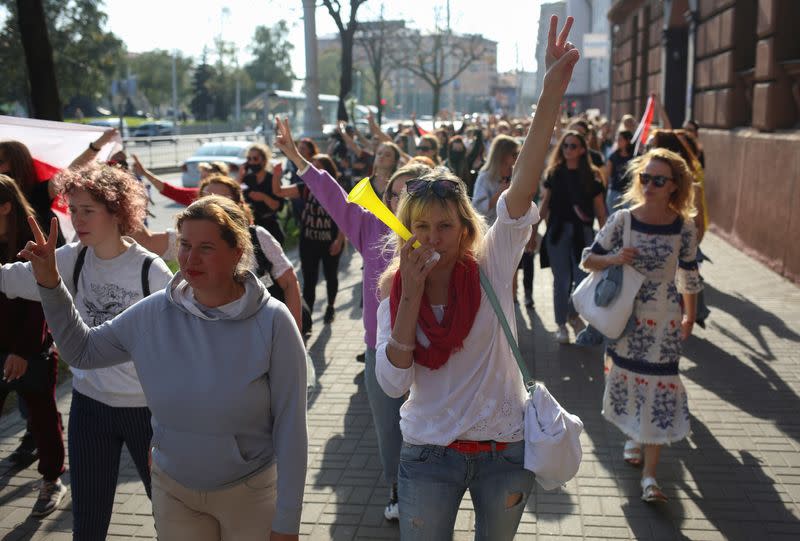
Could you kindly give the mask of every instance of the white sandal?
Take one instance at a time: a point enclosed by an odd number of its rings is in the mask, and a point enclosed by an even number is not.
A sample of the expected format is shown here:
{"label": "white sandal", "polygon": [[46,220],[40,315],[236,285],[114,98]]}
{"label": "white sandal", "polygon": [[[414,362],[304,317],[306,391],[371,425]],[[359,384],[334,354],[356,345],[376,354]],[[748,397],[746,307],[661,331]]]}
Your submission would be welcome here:
{"label": "white sandal", "polygon": [[642,465],[643,458],[642,455],[642,448],[640,444],[633,440],[627,440],[624,446],[623,453],[624,462],[632,466],[638,467]]}
{"label": "white sandal", "polygon": [[662,503],[668,500],[658,484],[655,478],[651,477],[646,477],[641,480],[642,494],[641,499],[648,503]]}

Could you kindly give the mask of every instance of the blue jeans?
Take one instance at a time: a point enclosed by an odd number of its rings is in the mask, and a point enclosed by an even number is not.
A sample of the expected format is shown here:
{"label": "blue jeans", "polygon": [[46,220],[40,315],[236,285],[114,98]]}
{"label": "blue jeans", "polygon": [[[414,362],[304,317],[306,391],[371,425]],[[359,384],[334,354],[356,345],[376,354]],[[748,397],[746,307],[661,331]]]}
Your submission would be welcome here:
{"label": "blue jeans", "polygon": [[619,210],[623,208],[627,208],[627,204],[620,205],[624,193],[613,189],[609,188],[606,195],[606,204],[608,216]]}
{"label": "blue jeans", "polygon": [[459,505],[465,492],[469,488],[475,511],[475,539],[496,541],[513,540],[534,482],[534,473],[524,469],[524,441],[509,444],[503,451],[464,454],[442,446],[402,444],[399,474],[399,503],[401,539],[405,541],[451,540]]}
{"label": "blue jeans", "polygon": [[368,347],[365,354],[365,383],[367,394],[377,438],[379,452],[385,480],[390,487],[397,482],[398,469],[402,442],[402,436],[399,425],[400,419],[399,410],[406,399],[388,397],[377,381],[375,372],[376,358],[376,350]]}
{"label": "blue jeans", "polygon": [[[553,297],[555,318],[556,324],[560,326],[566,324],[568,318],[572,319],[578,315],[571,301],[571,294],[573,290],[587,274],[579,268],[579,262],[574,252],[573,243],[573,229],[575,225],[571,223],[564,223],[561,233],[557,241],[553,242],[549,235],[546,236],[547,248],[554,280],[553,285]],[[584,247],[590,245],[594,236],[591,227],[583,226]]]}

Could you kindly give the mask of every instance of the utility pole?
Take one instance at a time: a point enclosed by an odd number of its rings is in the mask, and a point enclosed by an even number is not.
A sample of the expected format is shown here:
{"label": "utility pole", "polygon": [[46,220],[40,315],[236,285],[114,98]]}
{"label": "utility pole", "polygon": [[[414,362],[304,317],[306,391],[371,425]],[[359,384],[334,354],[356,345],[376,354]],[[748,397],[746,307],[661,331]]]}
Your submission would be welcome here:
{"label": "utility pole", "polygon": [[315,0],[303,0],[304,18],[306,74],[305,83],[305,103],[303,133],[309,137],[322,137],[322,122],[319,104],[319,88],[318,55],[315,19],[316,4]]}
{"label": "utility pole", "polygon": [[173,123],[175,127],[176,134],[178,129],[177,94],[177,80],[176,59],[177,51],[173,49],[172,60],[172,101]]}

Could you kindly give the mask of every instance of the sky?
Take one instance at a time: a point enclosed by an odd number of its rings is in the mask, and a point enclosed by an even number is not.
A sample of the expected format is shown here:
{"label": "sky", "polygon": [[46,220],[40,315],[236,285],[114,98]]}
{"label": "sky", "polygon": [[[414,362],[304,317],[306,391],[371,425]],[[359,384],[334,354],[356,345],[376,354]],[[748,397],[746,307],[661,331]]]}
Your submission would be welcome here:
{"label": "sky", "polygon": [[[303,15],[302,0],[105,0],[105,10],[108,16],[107,27],[125,42],[130,52],[141,52],[156,49],[179,50],[198,59],[205,45],[212,47],[214,38],[221,33],[224,40],[236,42],[240,63],[246,63],[250,56],[248,47],[257,25],[273,26],[280,19],[286,20],[290,28],[289,40],[295,46],[292,56],[292,66],[297,76],[303,77],[305,73]],[[540,0],[496,0],[489,2],[474,0],[450,0],[451,27],[457,33],[479,33],[487,38],[498,42],[498,70],[502,72],[519,68],[528,71],[536,69],[535,52]],[[378,19],[382,5],[386,19],[404,18],[409,26],[425,30],[433,29],[437,8],[444,19],[446,0],[368,0],[358,11],[359,20]],[[317,36],[335,35],[338,31],[326,8],[320,6],[316,13]],[[342,4],[349,5],[348,0],[342,0]]]}

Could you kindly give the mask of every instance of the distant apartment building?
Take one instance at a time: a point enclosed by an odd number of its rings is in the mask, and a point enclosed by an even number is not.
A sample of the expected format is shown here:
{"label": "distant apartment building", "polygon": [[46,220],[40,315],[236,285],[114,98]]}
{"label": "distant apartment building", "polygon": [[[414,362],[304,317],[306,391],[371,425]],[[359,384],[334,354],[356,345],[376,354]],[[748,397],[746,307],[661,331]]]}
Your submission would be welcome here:
{"label": "distant apartment building", "polygon": [[[462,35],[453,33],[447,36],[448,47],[462,46],[466,47],[474,40],[481,55],[450,83],[443,88],[440,94],[440,108],[455,112],[487,111],[491,105],[492,93],[498,83],[497,62],[497,43],[479,36]],[[413,112],[423,115],[433,113],[433,93],[429,84],[417,75],[406,69],[388,62],[391,69],[388,80],[389,91],[384,94],[387,100],[386,112],[398,116],[407,116]],[[406,27],[404,21],[386,21],[399,28],[413,40],[419,40],[419,49],[430,50],[434,37]],[[357,39],[353,54],[354,65],[361,73],[362,80],[368,77],[369,64],[367,53]],[[320,55],[329,50],[341,51],[339,35],[318,37],[318,47]],[[457,59],[445,54],[444,78],[450,78],[459,67]],[[359,23],[362,31],[370,29],[375,22]]]}

